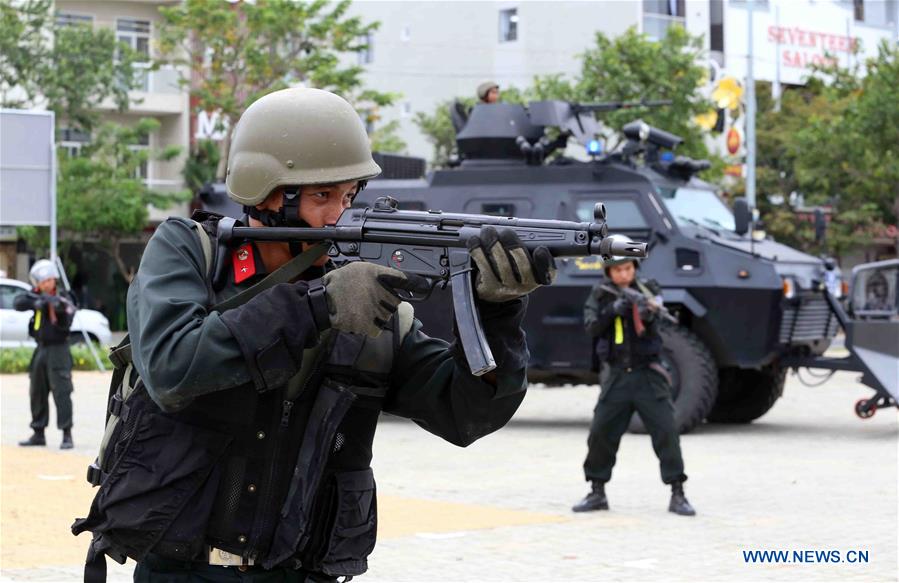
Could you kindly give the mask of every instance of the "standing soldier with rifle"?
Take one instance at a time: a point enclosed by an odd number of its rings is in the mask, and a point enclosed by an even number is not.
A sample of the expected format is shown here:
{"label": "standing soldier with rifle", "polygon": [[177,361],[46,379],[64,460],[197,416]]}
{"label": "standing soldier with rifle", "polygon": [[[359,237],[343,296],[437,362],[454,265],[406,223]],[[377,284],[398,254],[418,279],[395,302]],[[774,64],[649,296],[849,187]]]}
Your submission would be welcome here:
{"label": "standing soldier with rifle", "polygon": [[[138,560],[134,581],[332,581],[365,573],[377,532],[375,482],[370,465],[375,428],[381,410],[411,419],[426,430],[462,448],[505,425],[525,396],[528,352],[521,326],[530,292],[554,279],[554,260],[545,246],[528,251],[512,229],[485,227],[467,243],[478,274],[474,281],[476,309],[496,366],[481,377],[471,373],[460,343],[427,337],[400,292],[426,292],[429,286],[423,278],[381,265],[356,260],[336,269],[326,253],[329,245],[292,241],[237,241],[223,254],[219,226],[228,219],[206,214],[198,223],[173,217],[161,225],[150,241],[128,293],[128,325],[131,344],[112,353],[127,390],[110,399],[110,415],[125,428],[109,437],[103,461],[92,467],[88,478],[101,486],[88,517],[73,524],[73,532],[93,531],[85,579],[105,578],[105,553],[122,562],[128,556]],[[314,89],[287,89],[264,96],[246,110],[235,130],[226,179],[229,196],[245,208],[244,222],[263,231],[285,227],[321,228],[335,223],[370,179],[380,174],[361,120],[349,103],[332,93]]]}
{"label": "standing soldier with rifle", "polygon": [[75,311],[74,304],[57,290],[59,272],[51,261],[43,259],[36,262],[30,271],[30,279],[35,291],[15,297],[14,308],[20,311],[34,310],[34,314],[29,323],[29,334],[38,343],[29,365],[30,387],[30,398],[33,434],[27,439],[19,442],[20,446],[46,446],[45,429],[49,423],[49,396],[51,392],[56,406],[57,426],[63,433],[60,449],[73,449],[72,433],[73,412],[71,395],[73,391],[71,374],[73,363],[69,347],[69,334]]}
{"label": "standing soldier with rifle", "polygon": [[686,479],[677,428],[674,419],[670,377],[660,361],[661,339],[658,329],[662,318],[674,319],[662,306],[658,285],[654,281],[642,282],[636,278],[637,260],[629,257],[604,262],[605,275],[612,283],[595,285],[584,307],[585,326],[589,335],[594,338],[596,354],[602,366],[600,396],[596,406],[588,440],[588,453],[584,463],[585,478],[592,483],[591,493],[571,509],[575,512],[605,510],[609,508],[604,486],[610,479],[620,441],[635,410],[639,413],[651,436],[654,450],[660,461],[663,482],[670,485],[672,493],[668,511],[691,517],[695,512],[683,494],[683,483]]}

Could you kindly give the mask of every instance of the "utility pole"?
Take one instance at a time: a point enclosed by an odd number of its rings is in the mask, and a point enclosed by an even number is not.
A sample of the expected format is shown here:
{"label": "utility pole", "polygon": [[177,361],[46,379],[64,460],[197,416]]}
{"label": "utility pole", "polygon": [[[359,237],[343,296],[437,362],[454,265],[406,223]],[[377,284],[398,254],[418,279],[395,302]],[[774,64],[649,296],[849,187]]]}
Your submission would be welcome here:
{"label": "utility pole", "polygon": [[754,12],[754,0],[747,0],[746,5],[747,23],[747,40],[746,99],[746,125],[745,129],[747,154],[746,161],[746,196],[749,206],[754,211],[756,207],[756,189],[755,176],[756,154],[755,125],[756,108],[754,74],[753,68],[754,60],[753,18]]}
{"label": "utility pole", "polygon": [[[780,112],[781,106],[781,96],[782,92],[781,79],[781,67],[780,34],[778,34],[776,39],[775,52],[775,79],[772,85],[772,96],[774,100],[774,112]],[[774,8],[775,22],[775,27],[780,31],[779,6],[775,4]]]}

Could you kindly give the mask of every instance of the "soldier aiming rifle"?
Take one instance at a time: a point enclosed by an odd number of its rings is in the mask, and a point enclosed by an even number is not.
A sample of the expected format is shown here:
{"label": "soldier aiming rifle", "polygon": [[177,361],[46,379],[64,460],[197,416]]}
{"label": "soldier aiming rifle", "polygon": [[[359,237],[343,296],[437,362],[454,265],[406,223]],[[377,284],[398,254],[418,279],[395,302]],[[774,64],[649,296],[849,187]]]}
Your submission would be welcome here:
{"label": "soldier aiming rifle", "polygon": [[635,411],[639,413],[651,436],[653,447],[660,461],[662,480],[672,488],[669,511],[681,515],[691,516],[696,513],[684,496],[683,483],[686,479],[677,428],[674,419],[670,376],[660,361],[661,339],[658,330],[661,318],[678,321],[663,308],[658,286],[654,281],[641,282],[636,276],[638,261],[631,257],[622,257],[603,262],[604,272],[613,285],[599,284],[595,285],[584,307],[585,329],[594,339],[595,350],[603,371],[600,376],[601,391],[588,438],[588,453],[583,466],[586,480],[591,482],[591,492],[571,509],[575,512],[608,510],[609,506],[604,487],[611,477],[620,441]]}

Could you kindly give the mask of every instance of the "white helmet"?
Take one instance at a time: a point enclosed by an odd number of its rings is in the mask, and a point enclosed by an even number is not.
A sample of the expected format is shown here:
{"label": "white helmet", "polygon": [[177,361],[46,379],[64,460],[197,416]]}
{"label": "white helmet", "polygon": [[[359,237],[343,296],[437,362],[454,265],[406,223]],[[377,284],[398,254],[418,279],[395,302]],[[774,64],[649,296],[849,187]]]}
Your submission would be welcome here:
{"label": "white helmet", "polygon": [[36,287],[42,282],[50,278],[59,279],[59,273],[55,264],[49,260],[45,259],[42,259],[35,262],[30,271],[29,276],[32,284]]}

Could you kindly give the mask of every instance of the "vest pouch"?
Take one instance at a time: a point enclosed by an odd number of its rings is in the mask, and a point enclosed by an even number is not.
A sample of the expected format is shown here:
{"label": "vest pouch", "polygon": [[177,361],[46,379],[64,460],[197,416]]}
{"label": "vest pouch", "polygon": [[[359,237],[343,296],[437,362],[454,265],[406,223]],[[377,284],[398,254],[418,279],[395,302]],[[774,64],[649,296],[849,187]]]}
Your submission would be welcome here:
{"label": "vest pouch", "polygon": [[377,528],[376,488],[372,468],[362,470],[335,473],[337,499],[336,506],[336,513],[326,552],[322,560],[321,568],[324,573],[334,576],[354,576],[363,574],[367,569],[367,558],[375,547]]}
{"label": "vest pouch", "polygon": [[125,424],[131,429],[126,442],[116,444],[115,461],[102,482],[87,518],[76,521],[72,528],[74,535],[87,530],[101,536],[113,548],[139,562],[166,536],[160,549],[170,556],[189,555],[201,542],[212,504],[200,504],[199,500],[217,488],[215,466],[232,439],[226,434],[187,424],[157,412],[151,407],[132,407]]}
{"label": "vest pouch", "polygon": [[347,388],[337,383],[326,381],[320,387],[313,403],[287,493],[280,512],[280,519],[276,528],[269,553],[262,564],[266,569],[270,569],[288,559],[306,546],[310,538],[310,526],[317,495],[327,460],[333,448],[337,429],[355,399],[355,395]]}

